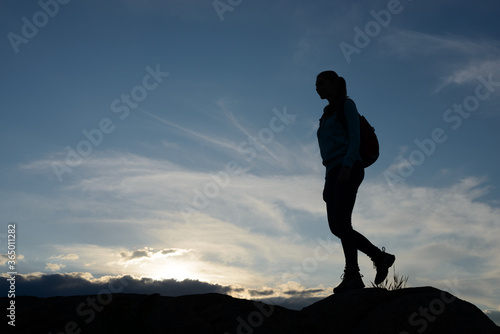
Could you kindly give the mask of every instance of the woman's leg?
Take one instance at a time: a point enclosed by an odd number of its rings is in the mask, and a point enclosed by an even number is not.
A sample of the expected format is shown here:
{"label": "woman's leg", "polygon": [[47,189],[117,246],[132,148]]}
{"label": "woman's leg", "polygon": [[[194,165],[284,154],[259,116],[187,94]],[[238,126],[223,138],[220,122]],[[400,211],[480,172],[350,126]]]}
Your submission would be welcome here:
{"label": "woman's leg", "polygon": [[351,170],[351,179],[343,183],[337,182],[338,174],[340,170],[341,166],[333,169],[329,174],[326,181],[323,195],[327,206],[327,211],[329,226],[333,234],[341,239],[342,244],[346,261],[346,270],[352,270],[359,271],[357,253],[360,250],[372,258],[376,257],[382,252],[361,234],[353,229],[351,219],[358,189],[364,177],[364,170],[360,163],[356,163]]}

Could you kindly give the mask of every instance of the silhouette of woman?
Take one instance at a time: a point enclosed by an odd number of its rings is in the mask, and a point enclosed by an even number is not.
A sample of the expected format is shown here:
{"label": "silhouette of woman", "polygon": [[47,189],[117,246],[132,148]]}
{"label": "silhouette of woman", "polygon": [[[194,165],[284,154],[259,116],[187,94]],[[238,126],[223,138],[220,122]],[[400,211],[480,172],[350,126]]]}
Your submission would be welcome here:
{"label": "silhouette of woman", "polygon": [[324,109],[317,135],[323,164],[326,168],[325,186],[323,192],[323,198],[326,203],[328,221],[331,232],[340,238],[345,258],[345,269],[341,283],[333,289],[334,294],[364,287],[358,264],[358,250],[369,256],[372,260],[377,271],[374,283],[379,284],[383,282],[387,276],[388,270],[393,264],[396,256],[385,252],[385,248],[379,249],[360,233],[353,229],[351,219],[353,209],[358,189],[364,177],[364,170],[361,156],[359,152],[360,138],[359,115],[354,102],[347,97],[346,82],[333,71],[323,71],[316,78],[316,90],[321,99],[326,99],[329,103]]}

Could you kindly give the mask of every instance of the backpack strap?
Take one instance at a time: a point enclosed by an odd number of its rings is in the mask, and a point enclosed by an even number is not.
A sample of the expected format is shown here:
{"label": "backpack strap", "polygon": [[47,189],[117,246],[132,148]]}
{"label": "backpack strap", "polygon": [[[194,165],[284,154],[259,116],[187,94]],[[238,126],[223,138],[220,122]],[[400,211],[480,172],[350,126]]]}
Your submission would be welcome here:
{"label": "backpack strap", "polygon": [[345,98],[347,99],[344,99],[342,105],[342,109],[339,113],[338,116],[338,120],[339,118],[340,122],[346,131],[347,131],[347,121],[345,115],[345,102],[348,100],[355,102],[351,99],[349,98]]}

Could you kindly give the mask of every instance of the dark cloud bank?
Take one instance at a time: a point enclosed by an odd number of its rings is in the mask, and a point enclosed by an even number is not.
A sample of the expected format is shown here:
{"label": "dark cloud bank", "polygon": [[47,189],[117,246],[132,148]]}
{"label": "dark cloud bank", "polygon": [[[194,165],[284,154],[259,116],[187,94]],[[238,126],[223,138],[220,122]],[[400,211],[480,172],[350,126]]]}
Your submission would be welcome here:
{"label": "dark cloud bank", "polygon": [[[182,281],[178,281],[173,279],[155,280],[148,278],[135,278],[131,276],[115,277],[105,281],[90,280],[77,274],[46,274],[44,275],[22,275],[16,276],[16,296],[52,297],[57,296],[98,295],[106,295],[110,293],[125,293],[148,294],[158,293],[164,296],[177,296],[212,293],[229,294],[233,292],[244,292],[245,289],[229,286],[225,286],[187,279]],[[255,290],[247,290],[254,300],[258,300],[292,309],[300,309],[322,299],[317,297],[311,297],[320,290],[288,291],[283,291],[287,298],[273,297],[275,290],[268,289],[263,291]],[[0,282],[0,291],[9,291],[8,282],[4,277]]]}

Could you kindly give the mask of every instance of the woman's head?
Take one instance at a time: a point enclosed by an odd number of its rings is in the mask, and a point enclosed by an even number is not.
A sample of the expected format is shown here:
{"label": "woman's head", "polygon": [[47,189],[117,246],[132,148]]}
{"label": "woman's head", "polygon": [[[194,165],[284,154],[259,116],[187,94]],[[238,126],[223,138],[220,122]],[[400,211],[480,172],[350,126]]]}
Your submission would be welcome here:
{"label": "woman's head", "polygon": [[333,71],[325,71],[318,74],[316,81],[316,89],[318,93],[322,99],[328,99],[331,103],[333,100],[344,99],[347,97],[347,92],[345,79],[337,75],[337,73]]}

